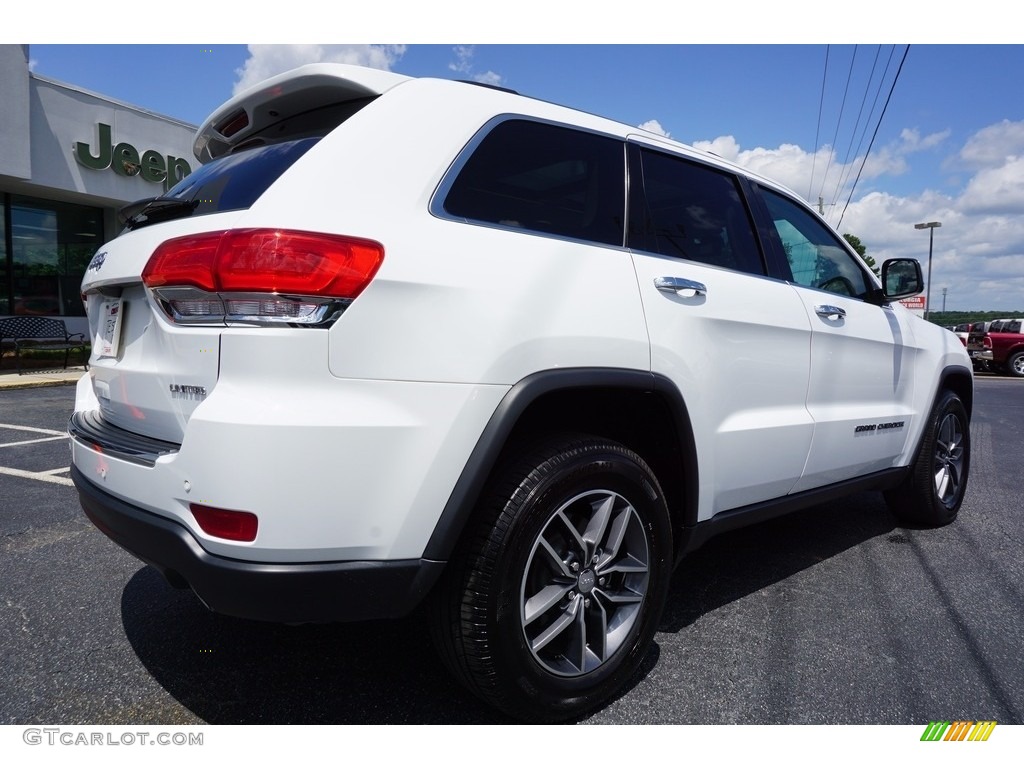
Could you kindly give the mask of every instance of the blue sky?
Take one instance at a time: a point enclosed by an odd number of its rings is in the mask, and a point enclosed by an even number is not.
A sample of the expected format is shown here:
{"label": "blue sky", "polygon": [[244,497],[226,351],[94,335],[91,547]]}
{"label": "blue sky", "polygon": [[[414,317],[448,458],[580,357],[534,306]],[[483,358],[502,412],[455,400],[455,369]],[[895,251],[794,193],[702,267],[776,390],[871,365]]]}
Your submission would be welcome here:
{"label": "blue sky", "polygon": [[[674,139],[706,148],[784,183],[816,204],[821,195],[826,217],[842,231],[857,234],[875,259],[911,255],[927,259],[927,233],[914,230],[913,223],[940,220],[944,226],[936,231],[932,307],[941,310],[941,288],[948,288],[946,309],[1024,311],[1024,46],[910,44],[822,44],[472,44],[472,31],[463,31],[467,44],[420,43],[383,45],[245,44],[106,45],[30,44],[32,71],[195,124],[241,87],[305,62],[332,60],[369,65],[411,75],[478,79],[668,134]],[[880,126],[878,120],[902,60],[902,67]],[[877,135],[864,163],[877,124]]]}

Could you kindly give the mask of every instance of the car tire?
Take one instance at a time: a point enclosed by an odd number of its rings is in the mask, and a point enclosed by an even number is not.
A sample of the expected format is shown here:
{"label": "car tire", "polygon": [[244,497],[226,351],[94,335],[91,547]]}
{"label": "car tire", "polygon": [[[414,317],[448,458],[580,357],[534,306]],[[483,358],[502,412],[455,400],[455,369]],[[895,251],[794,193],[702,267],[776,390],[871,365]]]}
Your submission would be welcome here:
{"label": "car tire", "polygon": [[890,510],[901,522],[933,527],[949,524],[955,519],[964,497],[970,469],[970,443],[969,420],[964,404],[955,393],[947,390],[941,393],[931,412],[919,454],[908,475],[900,486],[884,494]]}
{"label": "car tire", "polygon": [[658,481],[641,457],[618,443],[583,435],[566,435],[537,443],[499,470],[432,600],[432,631],[441,656],[464,685],[480,697],[521,722],[560,722],[575,719],[603,705],[633,677],[648,651],[660,618],[672,565],[671,528],[667,506]]}
{"label": "car tire", "polygon": [[1009,357],[1006,363],[1006,370],[1009,375],[1016,377],[1024,377],[1024,351],[1018,351]]}

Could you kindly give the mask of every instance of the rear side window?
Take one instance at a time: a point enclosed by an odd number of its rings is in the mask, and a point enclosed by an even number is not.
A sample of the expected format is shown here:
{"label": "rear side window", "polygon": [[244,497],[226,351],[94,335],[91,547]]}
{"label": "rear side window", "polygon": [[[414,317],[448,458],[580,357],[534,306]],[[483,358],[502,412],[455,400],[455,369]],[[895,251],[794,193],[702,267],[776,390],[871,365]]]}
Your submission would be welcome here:
{"label": "rear side window", "polygon": [[754,274],[764,274],[760,250],[735,177],[703,165],[644,148],[640,153],[643,184],[631,184],[630,224],[628,245],[632,248]]}
{"label": "rear side window", "polygon": [[443,203],[444,211],[451,216],[513,228],[618,246],[623,245],[624,187],[624,143],[616,139],[553,125],[523,120],[508,120],[497,125],[480,143],[459,171]]}

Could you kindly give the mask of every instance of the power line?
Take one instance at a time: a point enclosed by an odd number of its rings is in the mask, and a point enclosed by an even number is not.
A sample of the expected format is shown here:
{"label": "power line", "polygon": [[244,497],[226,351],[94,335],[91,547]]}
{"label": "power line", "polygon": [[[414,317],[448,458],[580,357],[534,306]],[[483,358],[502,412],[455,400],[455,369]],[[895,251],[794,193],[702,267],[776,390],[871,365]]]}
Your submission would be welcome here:
{"label": "power line", "polygon": [[[841,193],[842,188],[849,176],[850,170],[850,157],[861,121],[865,104],[872,84],[882,46],[877,46],[875,55],[864,90],[854,126],[851,132],[849,142],[841,164],[841,170],[838,176],[831,202],[831,205],[835,205]],[[861,134],[861,142],[866,133],[868,124],[866,120],[864,130]],[[876,92],[880,92],[882,81],[880,79]],[[860,146],[858,143],[858,151]]]}
{"label": "power line", "polygon": [[910,49],[909,43],[905,48],[900,64],[892,83],[884,106],[878,120],[870,143],[866,151],[856,178],[853,185],[851,187],[850,192],[836,227],[838,229],[849,205],[867,159],[871,151],[879,129],[890,101]]}
{"label": "power line", "polygon": [[855,45],[847,75],[846,83],[836,124],[835,134],[831,144],[828,161],[819,190],[819,197],[823,193],[825,184],[835,151],[835,147],[838,140],[839,129],[842,122],[846,102],[857,54],[858,46]]}
{"label": "power line", "polygon": [[815,138],[813,146],[812,157],[812,170],[808,189],[807,200],[810,201],[812,193],[818,144],[820,136],[821,121],[823,109],[828,67],[830,45],[826,45],[826,49],[824,70],[823,74],[821,92],[819,99],[819,107]]}

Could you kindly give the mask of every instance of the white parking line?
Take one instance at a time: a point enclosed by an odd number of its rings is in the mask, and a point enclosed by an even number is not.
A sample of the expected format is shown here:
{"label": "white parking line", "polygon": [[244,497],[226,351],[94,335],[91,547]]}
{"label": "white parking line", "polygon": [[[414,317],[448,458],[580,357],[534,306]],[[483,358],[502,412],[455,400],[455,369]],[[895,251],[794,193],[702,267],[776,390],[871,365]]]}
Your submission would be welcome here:
{"label": "white parking line", "polygon": [[56,470],[52,470],[45,472],[33,472],[12,468],[0,466],[0,475],[8,475],[68,486],[73,486],[73,481],[69,478],[59,477],[51,474],[70,470],[68,468],[63,468]]}
{"label": "white parking line", "polygon": [[66,436],[66,432],[55,430],[18,425],[0,423],[0,429],[8,429],[32,432],[56,436]]}
{"label": "white parking line", "polygon": [[[0,467],[0,475],[7,475],[67,486],[73,486],[71,479],[60,475],[70,471],[70,467],[63,467],[40,472],[34,472],[8,467]],[[43,437],[0,444],[0,448],[17,446],[68,439],[67,433],[55,430],[19,425],[0,423],[0,429],[6,429],[48,435]]]}
{"label": "white parking line", "polygon": [[64,435],[49,437],[38,438],[34,439],[7,443],[0,443],[0,448],[24,445],[67,439],[68,435],[64,434]]}

